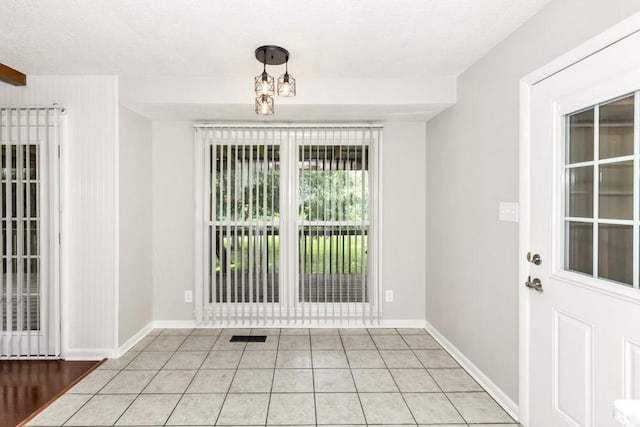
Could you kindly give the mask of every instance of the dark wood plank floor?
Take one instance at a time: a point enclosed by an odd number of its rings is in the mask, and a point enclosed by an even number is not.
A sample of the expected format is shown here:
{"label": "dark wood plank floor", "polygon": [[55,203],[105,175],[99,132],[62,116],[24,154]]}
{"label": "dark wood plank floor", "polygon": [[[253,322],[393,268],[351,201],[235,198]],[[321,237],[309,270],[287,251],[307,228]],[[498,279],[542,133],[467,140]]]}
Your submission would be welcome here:
{"label": "dark wood plank floor", "polygon": [[14,427],[43,405],[66,389],[77,380],[98,366],[102,362],[88,361],[34,360],[1,360],[0,365],[0,427]]}

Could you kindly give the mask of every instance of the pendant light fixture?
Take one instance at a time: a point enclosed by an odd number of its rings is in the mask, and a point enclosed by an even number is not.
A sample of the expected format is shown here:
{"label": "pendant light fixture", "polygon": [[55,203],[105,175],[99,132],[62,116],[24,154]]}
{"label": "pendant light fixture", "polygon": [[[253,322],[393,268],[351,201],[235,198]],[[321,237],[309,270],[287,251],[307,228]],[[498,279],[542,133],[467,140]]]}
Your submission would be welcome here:
{"label": "pendant light fixture", "polygon": [[261,115],[270,115],[274,113],[274,78],[266,72],[266,65],[278,65],[285,64],[285,73],[278,78],[277,87],[278,95],[284,97],[291,97],[296,95],[296,83],[294,77],[288,73],[288,68],[289,52],[282,47],[270,45],[266,45],[256,49],[255,54],[256,59],[263,64],[263,72],[254,78],[255,84],[254,86],[256,95],[255,102],[255,113]]}

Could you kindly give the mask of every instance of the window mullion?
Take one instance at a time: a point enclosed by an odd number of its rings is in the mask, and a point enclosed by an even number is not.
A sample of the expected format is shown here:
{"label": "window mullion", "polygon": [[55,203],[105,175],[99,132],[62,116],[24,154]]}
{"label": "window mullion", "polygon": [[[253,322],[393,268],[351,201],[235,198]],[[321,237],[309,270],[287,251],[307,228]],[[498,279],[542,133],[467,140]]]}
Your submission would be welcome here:
{"label": "window mullion", "polygon": [[599,201],[599,170],[600,166],[599,159],[599,114],[600,110],[599,105],[596,105],[594,109],[594,198],[593,202],[594,206],[593,211],[593,277],[598,279],[598,237]]}
{"label": "window mullion", "polygon": [[634,151],[633,196],[633,256],[632,254],[633,270],[632,282],[634,288],[638,289],[640,284],[640,265],[639,267],[640,243],[639,227],[640,215],[640,162],[640,91],[636,91],[634,98]]}

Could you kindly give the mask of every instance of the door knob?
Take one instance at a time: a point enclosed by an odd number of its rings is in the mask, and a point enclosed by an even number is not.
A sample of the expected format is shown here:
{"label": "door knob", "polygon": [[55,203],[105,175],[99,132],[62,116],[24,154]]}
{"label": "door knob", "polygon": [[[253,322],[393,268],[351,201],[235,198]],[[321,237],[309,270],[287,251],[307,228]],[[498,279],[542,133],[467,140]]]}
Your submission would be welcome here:
{"label": "door knob", "polygon": [[543,292],[542,286],[542,282],[537,278],[533,278],[532,280],[531,276],[528,276],[528,280],[525,282],[525,286],[531,289],[533,289],[539,292]]}
{"label": "door knob", "polygon": [[530,252],[528,252],[527,255],[527,261],[534,264],[535,265],[541,265],[542,262],[541,257],[539,254],[533,254]]}

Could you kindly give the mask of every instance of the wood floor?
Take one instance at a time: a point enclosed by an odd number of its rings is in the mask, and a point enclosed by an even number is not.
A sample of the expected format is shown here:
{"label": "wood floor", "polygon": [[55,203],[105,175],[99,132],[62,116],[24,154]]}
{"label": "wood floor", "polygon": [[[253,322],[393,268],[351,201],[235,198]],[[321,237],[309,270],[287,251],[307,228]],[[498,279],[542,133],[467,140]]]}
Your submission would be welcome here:
{"label": "wood floor", "polygon": [[92,361],[32,360],[28,361],[18,360],[5,360],[0,362],[0,427],[14,427],[51,399],[58,395],[101,363]]}

